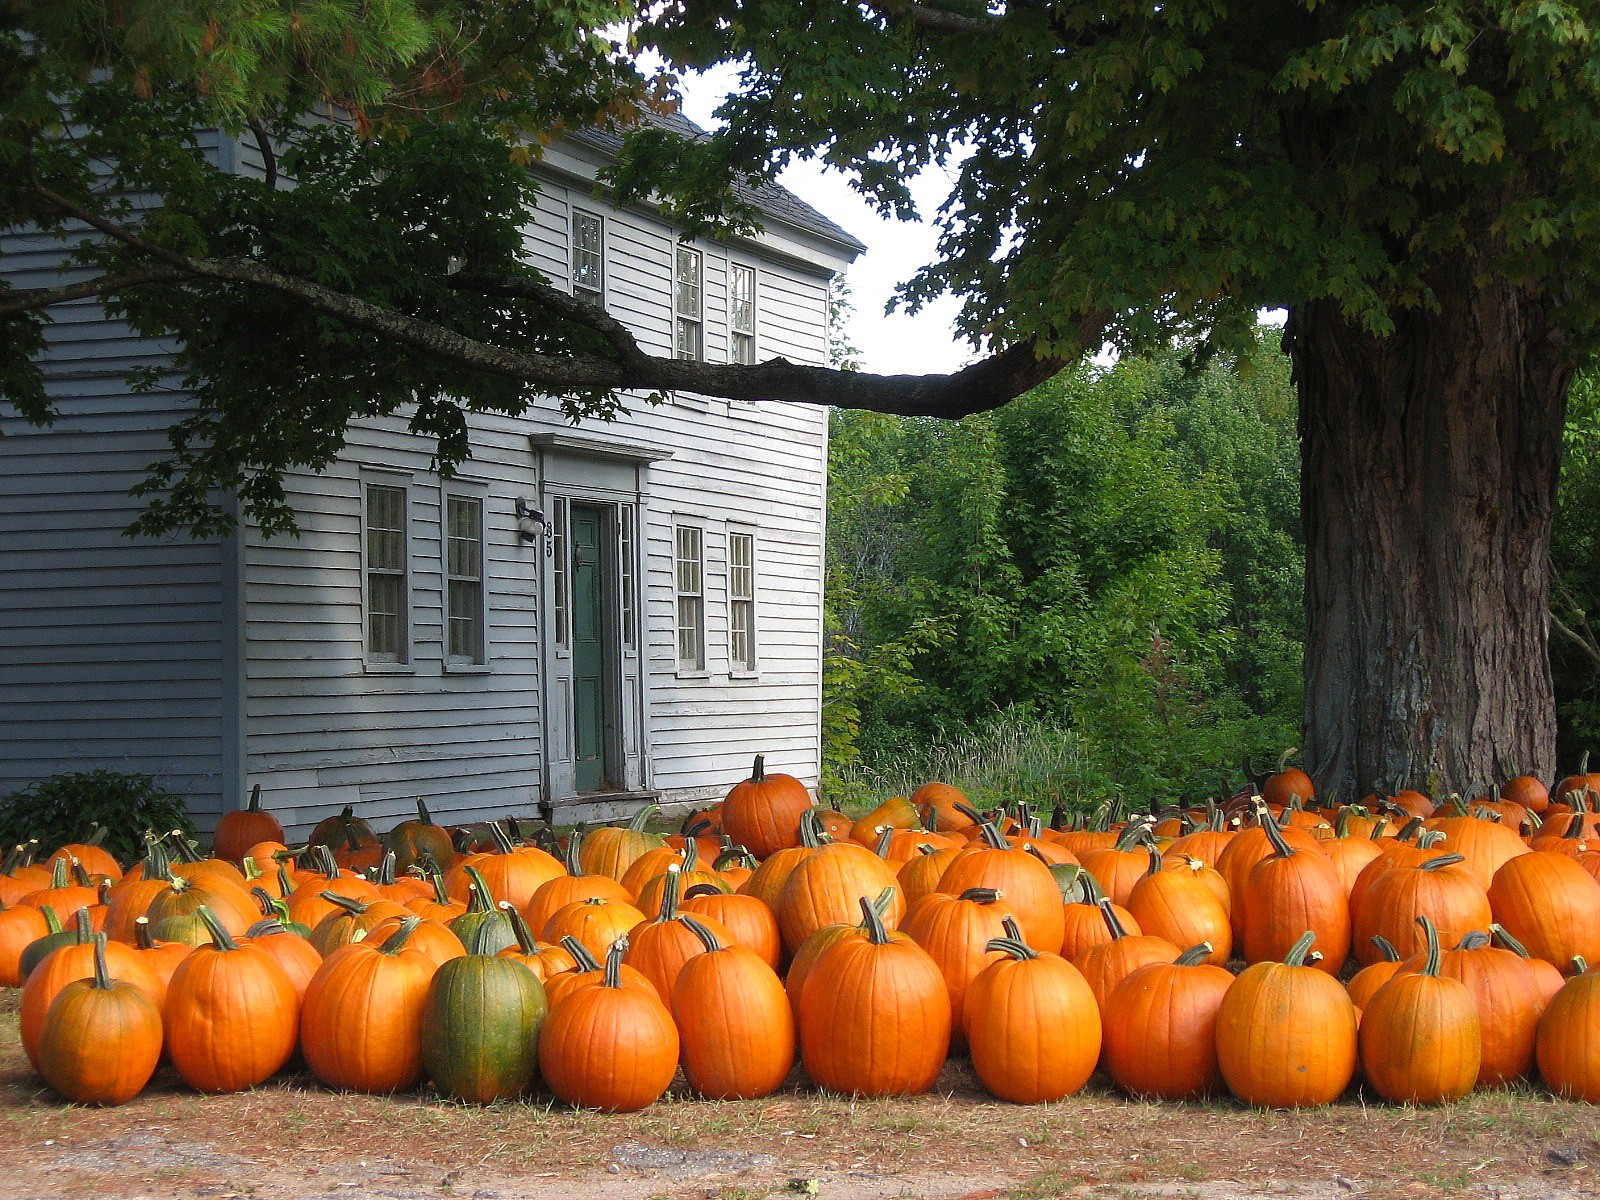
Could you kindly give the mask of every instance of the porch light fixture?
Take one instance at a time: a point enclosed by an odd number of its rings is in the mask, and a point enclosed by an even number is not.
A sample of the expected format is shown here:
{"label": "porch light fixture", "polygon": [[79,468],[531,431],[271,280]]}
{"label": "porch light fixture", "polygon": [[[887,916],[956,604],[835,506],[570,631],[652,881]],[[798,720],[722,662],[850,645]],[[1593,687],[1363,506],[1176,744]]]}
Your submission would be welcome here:
{"label": "porch light fixture", "polygon": [[519,542],[526,544],[533,544],[540,541],[541,529],[548,538],[552,532],[542,511],[536,508],[525,498],[520,497],[515,500],[515,510],[517,521],[517,534]]}

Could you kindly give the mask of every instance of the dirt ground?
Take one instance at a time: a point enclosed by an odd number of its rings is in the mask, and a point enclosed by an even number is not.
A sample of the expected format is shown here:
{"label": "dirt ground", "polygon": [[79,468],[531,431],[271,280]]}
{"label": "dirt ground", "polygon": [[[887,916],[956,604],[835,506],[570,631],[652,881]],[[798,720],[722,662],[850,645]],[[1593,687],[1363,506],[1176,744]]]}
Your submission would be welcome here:
{"label": "dirt ground", "polygon": [[1600,1108],[1559,1101],[1532,1087],[1477,1095],[1439,1109],[1400,1108],[1366,1101],[1358,1091],[1328,1109],[1290,1113],[1250,1110],[1226,1099],[1200,1104],[1142,1103],[1124,1099],[1097,1078],[1083,1094],[1058,1104],[1025,1109],[989,1100],[963,1062],[952,1063],[930,1095],[897,1101],[855,1101],[817,1094],[797,1078],[778,1095],[751,1102],[707,1104],[678,1090],[642,1113],[622,1116],[570,1111],[544,1098],[478,1109],[427,1094],[380,1097],[329,1092],[304,1075],[289,1075],[248,1093],[208,1097],[189,1092],[167,1068],[135,1102],[102,1111],[63,1104],[31,1072],[16,1036],[16,993],[0,991],[0,1200],[162,1197],[272,1200],[332,1196],[353,1200],[471,1197],[475,1200],[758,1200],[815,1196],[822,1200],[1042,1200],[1055,1195],[1110,1200],[1164,1197],[1224,1200],[1264,1196],[1326,1200],[1366,1197],[1475,1197],[1491,1200],[1559,1200],[1600,1195]]}

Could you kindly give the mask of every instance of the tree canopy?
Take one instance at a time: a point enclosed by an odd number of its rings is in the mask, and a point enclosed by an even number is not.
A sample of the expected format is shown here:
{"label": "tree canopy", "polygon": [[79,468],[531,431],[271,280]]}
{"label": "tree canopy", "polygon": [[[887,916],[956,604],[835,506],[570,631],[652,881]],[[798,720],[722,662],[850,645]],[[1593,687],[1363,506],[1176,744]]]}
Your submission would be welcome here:
{"label": "tree canopy", "polygon": [[[30,420],[52,416],[35,361],[51,307],[93,295],[145,333],[173,339],[175,376],[198,400],[154,477],[143,529],[217,529],[216,488],[238,492],[246,516],[268,531],[286,526],[282,473],[332,461],[350,419],[415,404],[414,427],[437,437],[444,471],[464,455],[468,412],[520,412],[538,395],[558,397],[571,414],[612,412],[625,391],[776,399],[918,416],[958,417],[1000,407],[1106,341],[1127,352],[1189,345],[1195,358],[1250,349],[1259,308],[1283,306],[1298,395],[1307,608],[1306,718],[1311,766],[1333,786],[1468,786],[1491,775],[1552,767],[1554,707],[1547,656],[1548,546],[1568,387],[1600,328],[1600,52],[1588,5],[1571,0],[1181,0],[1111,4],[1078,0],[663,0],[642,8],[599,0],[59,0],[0,9],[0,220],[64,237],[84,272],[61,285],[0,294],[0,390]],[[946,292],[962,298],[961,330],[989,356],[955,375],[883,377],[772,360],[750,366],[652,357],[621,324],[542,280],[519,249],[530,158],[569,129],[672,103],[675,71],[733,63],[740,77],[713,137],[688,142],[640,125],[609,179],[614,200],[658,202],[689,233],[741,230],[753,217],[732,186],[810,154],[842,167],[885,213],[909,213],[911,174],[934,165],[953,177],[937,254],[903,289],[910,308]],[[293,190],[218,170],[195,133],[214,125],[282,148]],[[667,64],[647,77],[636,64],[643,50]]]}

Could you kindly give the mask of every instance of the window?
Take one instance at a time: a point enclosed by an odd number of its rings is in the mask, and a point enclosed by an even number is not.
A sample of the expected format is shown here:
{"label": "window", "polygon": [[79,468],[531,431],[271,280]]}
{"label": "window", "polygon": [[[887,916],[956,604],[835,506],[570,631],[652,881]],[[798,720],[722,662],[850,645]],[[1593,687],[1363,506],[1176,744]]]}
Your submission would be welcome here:
{"label": "window", "polygon": [[679,245],[676,252],[676,271],[674,297],[676,333],[675,353],[678,359],[699,361],[703,356],[702,319],[702,293],[701,286],[702,256],[699,251]]}
{"label": "window", "polygon": [[635,528],[636,512],[633,506],[625,504],[620,506],[619,552],[620,556],[619,580],[621,637],[623,648],[631,652],[635,648],[635,602],[634,598],[635,554]]}
{"label": "window", "polygon": [[574,296],[585,299],[598,306],[604,306],[603,228],[601,218],[595,215],[574,210],[572,214],[571,254],[572,287]]}
{"label": "window", "polygon": [[730,362],[749,365],[755,363],[755,271],[752,267],[735,264],[731,267],[729,306],[729,321],[731,337]]}
{"label": "window", "polygon": [[565,497],[555,497],[552,503],[553,534],[551,543],[554,637],[556,647],[565,649],[569,643],[569,634],[568,503]]}
{"label": "window", "polygon": [[755,536],[748,532],[729,532],[728,548],[729,648],[730,670],[735,673],[753,673],[756,669],[756,648],[754,632],[754,558]]}
{"label": "window", "polygon": [[705,660],[702,532],[698,527],[680,525],[675,528],[675,588],[679,670],[704,670]]}
{"label": "window", "polygon": [[366,615],[366,656],[370,662],[397,664],[409,661],[409,607],[407,557],[407,489],[399,486],[367,484],[364,496],[364,556]]}
{"label": "window", "polygon": [[483,504],[480,498],[448,495],[446,499],[446,661],[453,664],[480,665],[485,664],[485,606],[483,535]]}

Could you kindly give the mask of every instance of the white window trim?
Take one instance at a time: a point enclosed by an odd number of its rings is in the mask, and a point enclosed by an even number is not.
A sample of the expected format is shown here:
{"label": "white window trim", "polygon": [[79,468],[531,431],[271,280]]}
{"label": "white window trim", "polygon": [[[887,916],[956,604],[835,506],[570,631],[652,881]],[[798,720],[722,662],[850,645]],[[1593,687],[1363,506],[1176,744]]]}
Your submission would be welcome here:
{"label": "white window trim", "polygon": [[[673,647],[677,678],[705,678],[710,675],[707,644],[706,561],[705,523],[697,519],[680,518],[673,521],[672,556],[673,612]],[[682,592],[679,585],[679,547],[680,531],[691,530],[697,535],[699,588],[698,627],[697,631],[700,655],[700,663],[686,663],[682,656],[680,605],[685,596],[695,594]]]}
{"label": "white window trim", "polygon": [[[606,252],[605,219],[599,214],[573,206],[569,216],[569,272],[572,292],[575,297],[591,298],[597,295],[600,306],[605,309],[607,302],[607,286],[609,273],[607,269]],[[577,229],[580,218],[595,221],[598,232],[598,250],[600,285],[598,289],[580,288],[577,284],[577,264],[578,252]]]}
{"label": "white window trim", "polygon": [[[761,644],[758,634],[759,559],[757,529],[752,525],[730,524],[727,530],[726,572],[727,626],[727,645],[729,676],[735,679],[754,679],[759,677],[761,668]],[[737,537],[748,537],[750,545],[750,594],[744,601],[750,605],[750,620],[747,634],[750,645],[750,662],[746,664],[736,662],[733,651],[734,625],[734,605],[741,600],[734,595],[734,579],[733,541]]]}
{"label": "white window trim", "polygon": [[[750,365],[759,361],[759,347],[757,341],[758,313],[758,274],[754,265],[729,261],[727,274],[728,298],[728,360],[731,365],[744,362],[737,356],[736,349],[740,335],[748,336],[750,347]],[[750,281],[749,312],[748,328],[741,329],[735,323],[735,281],[741,273],[747,273]]]}
{"label": "white window trim", "polygon": [[[700,249],[675,242],[672,266],[673,358],[684,361],[704,362],[706,357],[705,300],[705,255]],[[691,313],[680,307],[679,276],[679,265],[683,255],[691,255],[696,265],[695,310]],[[686,321],[691,322],[697,330],[697,353],[692,357],[683,355],[681,350],[680,325]]]}
{"label": "white window trim", "polygon": [[[489,672],[491,655],[490,630],[488,618],[489,562],[487,536],[487,503],[484,489],[461,485],[457,480],[453,485],[442,489],[440,506],[441,636],[441,659],[444,671],[453,674],[485,674]],[[478,506],[479,600],[476,617],[479,627],[482,659],[477,661],[450,653],[450,585],[452,579],[449,556],[450,523],[449,508],[452,499],[476,502]]]}
{"label": "white window trim", "polygon": [[[363,669],[372,674],[415,674],[414,572],[412,562],[415,539],[412,532],[414,479],[408,474],[399,473],[391,475],[375,471],[363,473],[360,480],[358,523],[361,565],[361,597],[360,640]],[[370,626],[371,612],[368,534],[368,494],[371,487],[382,487],[402,491],[403,546],[402,550],[403,570],[401,613],[404,624],[401,655],[395,659],[375,657],[370,648]]]}

